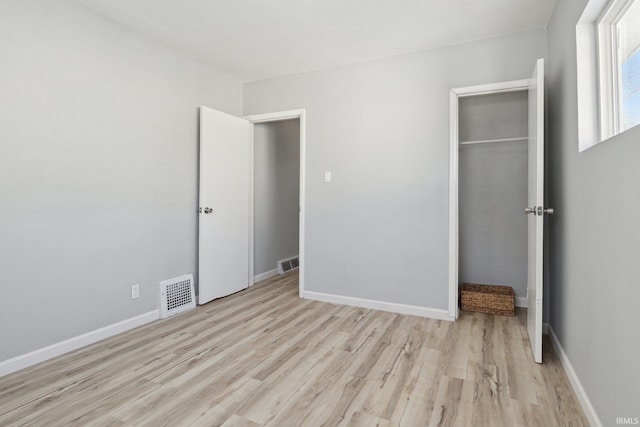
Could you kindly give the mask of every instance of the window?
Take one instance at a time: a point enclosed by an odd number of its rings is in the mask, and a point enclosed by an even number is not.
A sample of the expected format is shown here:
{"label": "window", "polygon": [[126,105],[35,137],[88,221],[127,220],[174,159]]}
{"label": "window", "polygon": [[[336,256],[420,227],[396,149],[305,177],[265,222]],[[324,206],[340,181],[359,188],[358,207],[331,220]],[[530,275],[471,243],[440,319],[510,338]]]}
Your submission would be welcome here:
{"label": "window", "polygon": [[604,10],[598,22],[598,45],[599,81],[601,138],[606,139],[639,124],[640,124],[640,0],[612,0]]}

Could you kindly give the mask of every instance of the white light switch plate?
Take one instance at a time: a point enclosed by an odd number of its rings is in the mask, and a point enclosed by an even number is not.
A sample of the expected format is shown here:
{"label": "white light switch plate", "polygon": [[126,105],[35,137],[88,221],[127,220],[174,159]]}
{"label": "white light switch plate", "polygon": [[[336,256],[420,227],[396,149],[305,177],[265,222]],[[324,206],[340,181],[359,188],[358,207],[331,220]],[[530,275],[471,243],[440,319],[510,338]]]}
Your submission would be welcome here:
{"label": "white light switch plate", "polygon": [[330,183],[332,178],[331,175],[331,171],[324,171],[324,182],[326,183]]}

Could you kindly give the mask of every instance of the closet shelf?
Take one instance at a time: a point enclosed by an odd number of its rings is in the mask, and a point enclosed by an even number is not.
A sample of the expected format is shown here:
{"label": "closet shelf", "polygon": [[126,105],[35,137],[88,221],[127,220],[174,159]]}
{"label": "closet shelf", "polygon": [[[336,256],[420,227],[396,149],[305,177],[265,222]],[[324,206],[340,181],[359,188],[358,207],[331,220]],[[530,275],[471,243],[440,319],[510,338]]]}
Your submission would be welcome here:
{"label": "closet shelf", "polygon": [[461,145],[485,144],[490,143],[502,143],[511,142],[528,141],[529,137],[518,137],[514,138],[495,139],[479,140],[465,141],[458,143]]}

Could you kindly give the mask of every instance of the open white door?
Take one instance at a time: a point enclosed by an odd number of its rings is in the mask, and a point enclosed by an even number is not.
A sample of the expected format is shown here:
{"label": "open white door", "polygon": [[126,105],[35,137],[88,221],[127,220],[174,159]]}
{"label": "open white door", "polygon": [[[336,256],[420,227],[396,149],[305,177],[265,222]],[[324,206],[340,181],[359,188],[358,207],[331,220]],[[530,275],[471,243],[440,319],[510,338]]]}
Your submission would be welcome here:
{"label": "open white door", "polygon": [[543,206],[544,202],[544,59],[539,59],[534,69],[528,93],[529,134],[528,147],[528,207],[524,210],[528,215],[528,269],[527,292],[528,305],[527,318],[527,328],[535,362],[542,363],[542,330],[543,286],[543,227],[545,210]]}
{"label": "open white door", "polygon": [[205,107],[200,107],[200,172],[199,257],[198,304],[204,304],[214,299],[229,295],[249,286],[249,233],[250,155],[251,125],[249,121]]}

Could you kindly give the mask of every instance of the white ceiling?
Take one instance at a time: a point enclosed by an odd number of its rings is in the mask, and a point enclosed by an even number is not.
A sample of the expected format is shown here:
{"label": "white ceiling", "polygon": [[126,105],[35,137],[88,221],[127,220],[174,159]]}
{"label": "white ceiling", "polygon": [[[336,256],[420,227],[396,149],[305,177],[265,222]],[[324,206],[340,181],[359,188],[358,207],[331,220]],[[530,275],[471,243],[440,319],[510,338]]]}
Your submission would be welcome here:
{"label": "white ceiling", "polygon": [[265,0],[78,0],[89,8],[195,56],[215,69],[244,81],[249,81],[325,68],[492,36],[546,26],[557,0]]}

